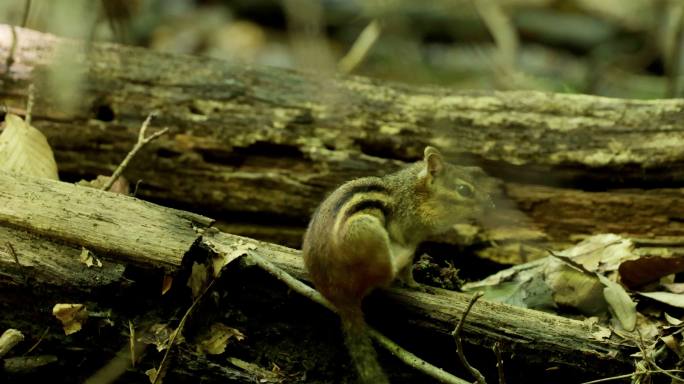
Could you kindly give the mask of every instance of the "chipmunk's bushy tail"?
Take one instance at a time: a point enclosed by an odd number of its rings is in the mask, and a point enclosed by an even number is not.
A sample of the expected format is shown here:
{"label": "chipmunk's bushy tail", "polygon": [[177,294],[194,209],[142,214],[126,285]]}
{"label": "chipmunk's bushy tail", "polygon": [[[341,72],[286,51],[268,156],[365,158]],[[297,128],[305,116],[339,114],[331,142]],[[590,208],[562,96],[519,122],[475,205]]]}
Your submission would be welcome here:
{"label": "chipmunk's bushy tail", "polygon": [[377,355],[368,332],[367,326],[364,320],[362,312],[360,308],[349,308],[351,309],[340,310],[340,314],[345,340],[346,347],[359,375],[360,382],[364,384],[390,384],[377,359]]}

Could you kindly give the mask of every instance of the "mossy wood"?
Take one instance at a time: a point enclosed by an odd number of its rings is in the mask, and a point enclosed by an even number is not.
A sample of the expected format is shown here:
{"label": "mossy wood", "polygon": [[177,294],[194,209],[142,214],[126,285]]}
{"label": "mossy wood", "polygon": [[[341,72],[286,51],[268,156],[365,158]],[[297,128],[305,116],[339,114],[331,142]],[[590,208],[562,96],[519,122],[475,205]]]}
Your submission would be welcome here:
{"label": "mossy wood", "polygon": [[[521,241],[567,243],[575,236],[610,231],[653,240],[682,241],[684,234],[684,133],[684,100],[626,100],[580,95],[531,92],[472,92],[443,88],[391,84],[360,77],[332,77],[273,68],[252,68],[241,64],[198,57],[169,54],[111,44],[95,43],[85,52],[61,58],[56,54],[60,44],[80,46],[74,42],[28,30],[17,29],[18,45],[11,68],[1,66],[0,102],[14,109],[23,110],[29,82],[37,83],[37,97],[32,123],[46,134],[54,149],[62,177],[70,180],[111,173],[135,142],[139,126],[150,111],[158,112],[151,127],[170,127],[170,132],[141,152],[124,175],[132,181],[141,180],[139,197],[201,213],[210,214],[231,232],[298,247],[308,217],[322,197],[340,183],[353,177],[389,173],[409,161],[418,160],[426,143],[436,146],[455,162],[478,164],[503,182],[501,211],[517,217],[504,228],[486,231],[478,237],[482,255],[518,261],[534,253],[531,249],[511,258]],[[46,69],[54,60],[68,60],[69,66],[82,71],[78,101],[71,109],[60,108],[45,83]],[[9,55],[11,36],[9,26],[0,26],[0,57]],[[514,244],[503,251],[490,247],[488,240]]]}
{"label": "mossy wood", "polygon": [[[128,342],[127,332],[129,319],[136,325],[165,308],[174,319],[189,303],[189,291],[185,285],[192,262],[202,258],[202,230],[212,224],[210,219],[190,213],[171,209],[134,198],[51,180],[0,174],[0,277],[0,307],[9,308],[0,319],[0,325],[19,327],[31,337],[41,333],[47,325],[51,331],[44,352],[60,356],[61,350],[75,341],[99,362]],[[534,364],[538,367],[556,367],[590,375],[608,372],[603,367],[610,365],[610,372],[629,370],[633,345],[617,339],[599,340],[594,338],[592,325],[544,313],[481,300],[474,307],[464,328],[464,337],[474,352],[485,353],[498,340],[509,364]],[[468,295],[440,290],[431,294],[402,289],[390,289],[370,297],[367,313],[371,324],[413,347],[415,353],[435,358],[451,369],[458,367],[450,333],[469,299]],[[288,290],[265,273],[254,275],[252,267],[229,264],[225,283],[249,293],[221,292],[221,284],[216,285],[218,296],[237,303],[247,297],[260,305],[261,320],[246,318],[252,333],[264,332],[284,313],[312,313],[303,319],[302,327],[323,332],[327,337],[337,334],[337,319],[311,303],[297,304],[304,307],[293,312],[292,295],[282,294]],[[222,243],[224,248],[239,248],[246,255],[254,254],[267,259],[299,278],[306,279],[299,252],[289,248],[229,234],[220,234],[210,239]],[[76,338],[64,336],[49,311],[55,303],[86,302],[90,309],[108,313],[109,326],[89,321]],[[299,334],[279,331],[277,339],[260,340],[256,335],[244,342],[274,343],[283,347],[289,339],[299,350],[320,349],[321,339],[308,339]],[[209,318],[233,321],[225,308],[206,309],[213,301],[208,298],[193,317],[199,324]],[[78,259],[82,247],[89,248],[104,264],[103,268],[88,267]],[[164,298],[160,293],[164,273],[174,277],[172,296],[183,300]],[[416,373],[391,359],[383,359],[396,366],[389,371]],[[238,382],[249,382],[253,376],[241,377],[230,370],[225,373]],[[431,343],[417,342],[406,337],[421,334]],[[68,354],[58,360],[66,367],[74,365]],[[212,376],[217,374],[210,360],[203,359]],[[114,329],[113,341],[100,341]],[[327,342],[343,351],[342,344],[336,345],[334,339]],[[174,369],[186,372],[189,368],[183,365]],[[162,317],[155,320],[162,323],[170,319]],[[31,307],[17,304],[31,301]],[[296,369],[291,367],[280,365],[282,369]],[[89,335],[93,344],[85,342]]]}

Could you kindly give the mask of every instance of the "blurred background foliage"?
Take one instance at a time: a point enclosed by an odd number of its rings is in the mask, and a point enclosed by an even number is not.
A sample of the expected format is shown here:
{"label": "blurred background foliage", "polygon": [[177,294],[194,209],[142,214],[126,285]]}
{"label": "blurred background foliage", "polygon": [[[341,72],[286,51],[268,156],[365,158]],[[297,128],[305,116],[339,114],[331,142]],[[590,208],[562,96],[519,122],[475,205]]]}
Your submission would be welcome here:
{"label": "blurred background foliage", "polygon": [[250,64],[293,68],[327,76],[341,72],[418,85],[437,85],[457,90],[526,89],[557,92],[582,93],[628,98],[656,98],[675,97],[681,94],[682,22],[684,18],[684,0],[290,0],[32,0],[26,13],[27,0],[9,0],[0,5],[0,21],[65,36],[91,40],[121,42],[167,52],[194,54],[218,59],[237,60]]}

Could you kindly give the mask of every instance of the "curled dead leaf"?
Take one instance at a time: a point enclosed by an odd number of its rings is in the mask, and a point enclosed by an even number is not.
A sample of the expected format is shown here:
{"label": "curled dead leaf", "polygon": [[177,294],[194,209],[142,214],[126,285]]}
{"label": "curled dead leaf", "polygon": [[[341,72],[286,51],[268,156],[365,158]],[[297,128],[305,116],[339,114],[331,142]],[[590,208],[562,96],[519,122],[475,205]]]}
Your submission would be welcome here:
{"label": "curled dead leaf", "polygon": [[644,296],[657,301],[676,307],[680,308],[684,308],[684,294],[676,294],[668,292],[664,292],[637,292],[639,295]]}
{"label": "curled dead leaf", "polygon": [[684,322],[684,321],[677,318],[668,314],[669,313],[664,313],[664,316],[667,322],[672,326],[679,326],[683,324]]}
{"label": "curled dead leaf", "polygon": [[[151,383],[155,383],[155,382],[157,375],[157,369],[155,368],[151,368],[145,371],[146,376],[147,375],[150,382]],[[159,381],[156,382],[159,383]]]}
{"label": "curled dead leaf", "polygon": [[55,305],[52,310],[53,314],[62,324],[65,334],[69,335],[79,331],[82,327],[83,323],[87,320],[89,314],[84,304],[67,304],[61,303]]}
{"label": "curled dead leaf", "polygon": [[79,260],[89,268],[95,266],[99,268],[103,265],[101,261],[94,256],[91,251],[90,251],[84,247],[82,247],[82,249]]}
{"label": "curled dead leaf", "polygon": [[210,354],[221,354],[224,352],[228,342],[232,340],[241,341],[245,338],[245,335],[237,329],[227,326],[221,323],[215,323],[211,325],[209,332],[206,333],[203,339],[198,342],[198,351]]}
{"label": "curled dead leaf", "polygon": [[162,286],[161,294],[163,295],[165,294],[171,289],[173,281],[173,276],[169,275],[165,275],[163,279]]}
{"label": "curled dead leaf", "polygon": [[662,277],[684,271],[684,258],[680,257],[667,257],[656,256],[652,257],[642,257],[638,259],[625,261],[619,265],[619,270],[621,280],[628,288],[635,289],[651,282],[657,281]]}
{"label": "curled dead leaf", "polygon": [[636,305],[629,295],[620,284],[611,280],[600,274],[597,274],[598,278],[605,287],[603,291],[604,297],[610,306],[611,312],[617,318],[624,329],[628,331],[634,330],[636,323]]}
{"label": "curled dead leaf", "polygon": [[208,283],[208,270],[206,265],[197,262],[193,262],[191,274],[187,281],[187,285],[191,290],[193,298],[197,298],[204,290]]}
{"label": "curled dead leaf", "polygon": [[[140,334],[138,340],[144,344],[155,345],[158,352],[160,352],[167,349],[173,337],[175,330],[166,324],[159,324],[159,323],[151,326],[146,330]],[[176,343],[181,343],[184,341],[182,335],[178,335],[176,339]]]}
{"label": "curled dead leaf", "polygon": [[662,336],[661,339],[668,348],[673,352],[679,356],[677,357],[684,358],[684,343],[673,335]]}

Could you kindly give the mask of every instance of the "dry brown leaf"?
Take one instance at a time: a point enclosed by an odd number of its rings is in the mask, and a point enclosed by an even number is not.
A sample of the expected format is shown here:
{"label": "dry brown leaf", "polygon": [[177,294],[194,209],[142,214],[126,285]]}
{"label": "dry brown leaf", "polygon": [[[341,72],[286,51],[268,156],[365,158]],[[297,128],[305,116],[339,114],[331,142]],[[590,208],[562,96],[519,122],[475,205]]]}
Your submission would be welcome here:
{"label": "dry brown leaf", "polygon": [[[137,341],[150,345],[155,345],[158,352],[160,352],[168,348],[175,331],[168,324],[158,324],[151,325],[144,333],[143,331]],[[182,335],[177,335],[175,343],[181,343],[184,341]]]}
{"label": "dry brown leaf", "polygon": [[82,247],[82,249],[79,260],[89,268],[95,266],[99,268],[103,265],[101,261],[94,256],[91,251],[90,251],[84,247]]}
{"label": "dry brown leaf", "polygon": [[638,294],[663,303],[676,307],[680,308],[684,308],[684,294],[676,294],[668,292],[664,292],[637,292]]}
{"label": "dry brown leaf", "polygon": [[631,240],[612,234],[600,234],[588,238],[574,246],[557,254],[559,255],[569,257],[575,262],[581,264],[587,271],[594,272],[603,272],[616,270],[623,261],[639,258],[634,252],[634,245]]}
{"label": "dry brown leaf", "polygon": [[[155,383],[155,381],[157,374],[157,369],[155,368],[151,368],[145,371],[146,376],[147,375],[150,382],[151,383]],[[157,381],[157,384],[159,384],[161,383],[161,379]]]}
{"label": "dry brown leaf", "polygon": [[165,294],[171,289],[173,281],[173,276],[169,275],[165,275],[163,279],[161,294],[163,295]]}
{"label": "dry brown leaf", "polygon": [[644,257],[634,260],[625,261],[620,266],[618,270],[622,281],[629,289],[634,289],[649,283],[657,281],[662,277],[684,271],[684,258],[680,257],[664,257],[657,256],[653,257]]}
{"label": "dry brown leaf", "polygon": [[672,316],[665,312],[664,315],[665,318],[669,325],[676,326],[682,325],[683,321]]}
{"label": "dry brown leaf", "polygon": [[644,343],[644,345],[652,345],[660,337],[662,328],[664,324],[660,321],[639,312],[637,312],[636,320],[635,333]]}
{"label": "dry brown leaf", "polygon": [[636,309],[636,305],[621,285],[611,280],[600,274],[597,274],[598,278],[605,287],[603,291],[606,302],[608,302],[612,312],[625,330],[630,331],[634,330],[636,323],[636,318],[637,314]]}
{"label": "dry brown leaf", "polygon": [[675,335],[669,335],[661,337],[661,339],[668,348],[675,353],[681,358],[684,357],[684,346],[681,341],[676,338]]}
{"label": "dry brown leaf", "polygon": [[4,129],[0,135],[0,171],[15,173],[37,177],[59,180],[57,167],[52,150],[45,137],[39,130],[27,124],[23,119],[16,115],[9,113],[5,116]]}
{"label": "dry brown leaf", "polygon": [[208,274],[207,267],[203,264],[193,262],[191,274],[187,281],[187,285],[191,290],[193,298],[197,298],[203,291],[207,285],[208,281]]}
{"label": "dry brown leaf", "polygon": [[225,325],[221,323],[213,323],[209,331],[205,336],[198,344],[198,351],[210,354],[223,354],[228,343],[231,339],[235,339],[237,341],[241,341],[246,337],[243,333],[236,329]]}
{"label": "dry brown leaf", "polygon": [[566,265],[561,261],[554,259],[549,259],[546,267],[544,271],[544,278],[548,286],[553,292],[553,299],[558,305],[570,307],[578,309],[582,314],[589,315],[598,314],[607,310],[607,304],[603,292],[604,286],[594,274],[590,274],[579,271]]}
{"label": "dry brown leaf", "polygon": [[662,284],[664,288],[665,288],[670,292],[679,294],[684,293],[684,283],[665,283],[667,284]]}
{"label": "dry brown leaf", "polygon": [[69,335],[79,331],[82,327],[82,325],[88,317],[88,312],[86,308],[83,304],[65,304],[61,303],[54,306],[52,312],[55,317],[61,322],[66,335]]}
{"label": "dry brown leaf", "polygon": [[4,331],[0,337],[0,359],[19,343],[25,339],[24,335],[18,330],[10,328]]}

